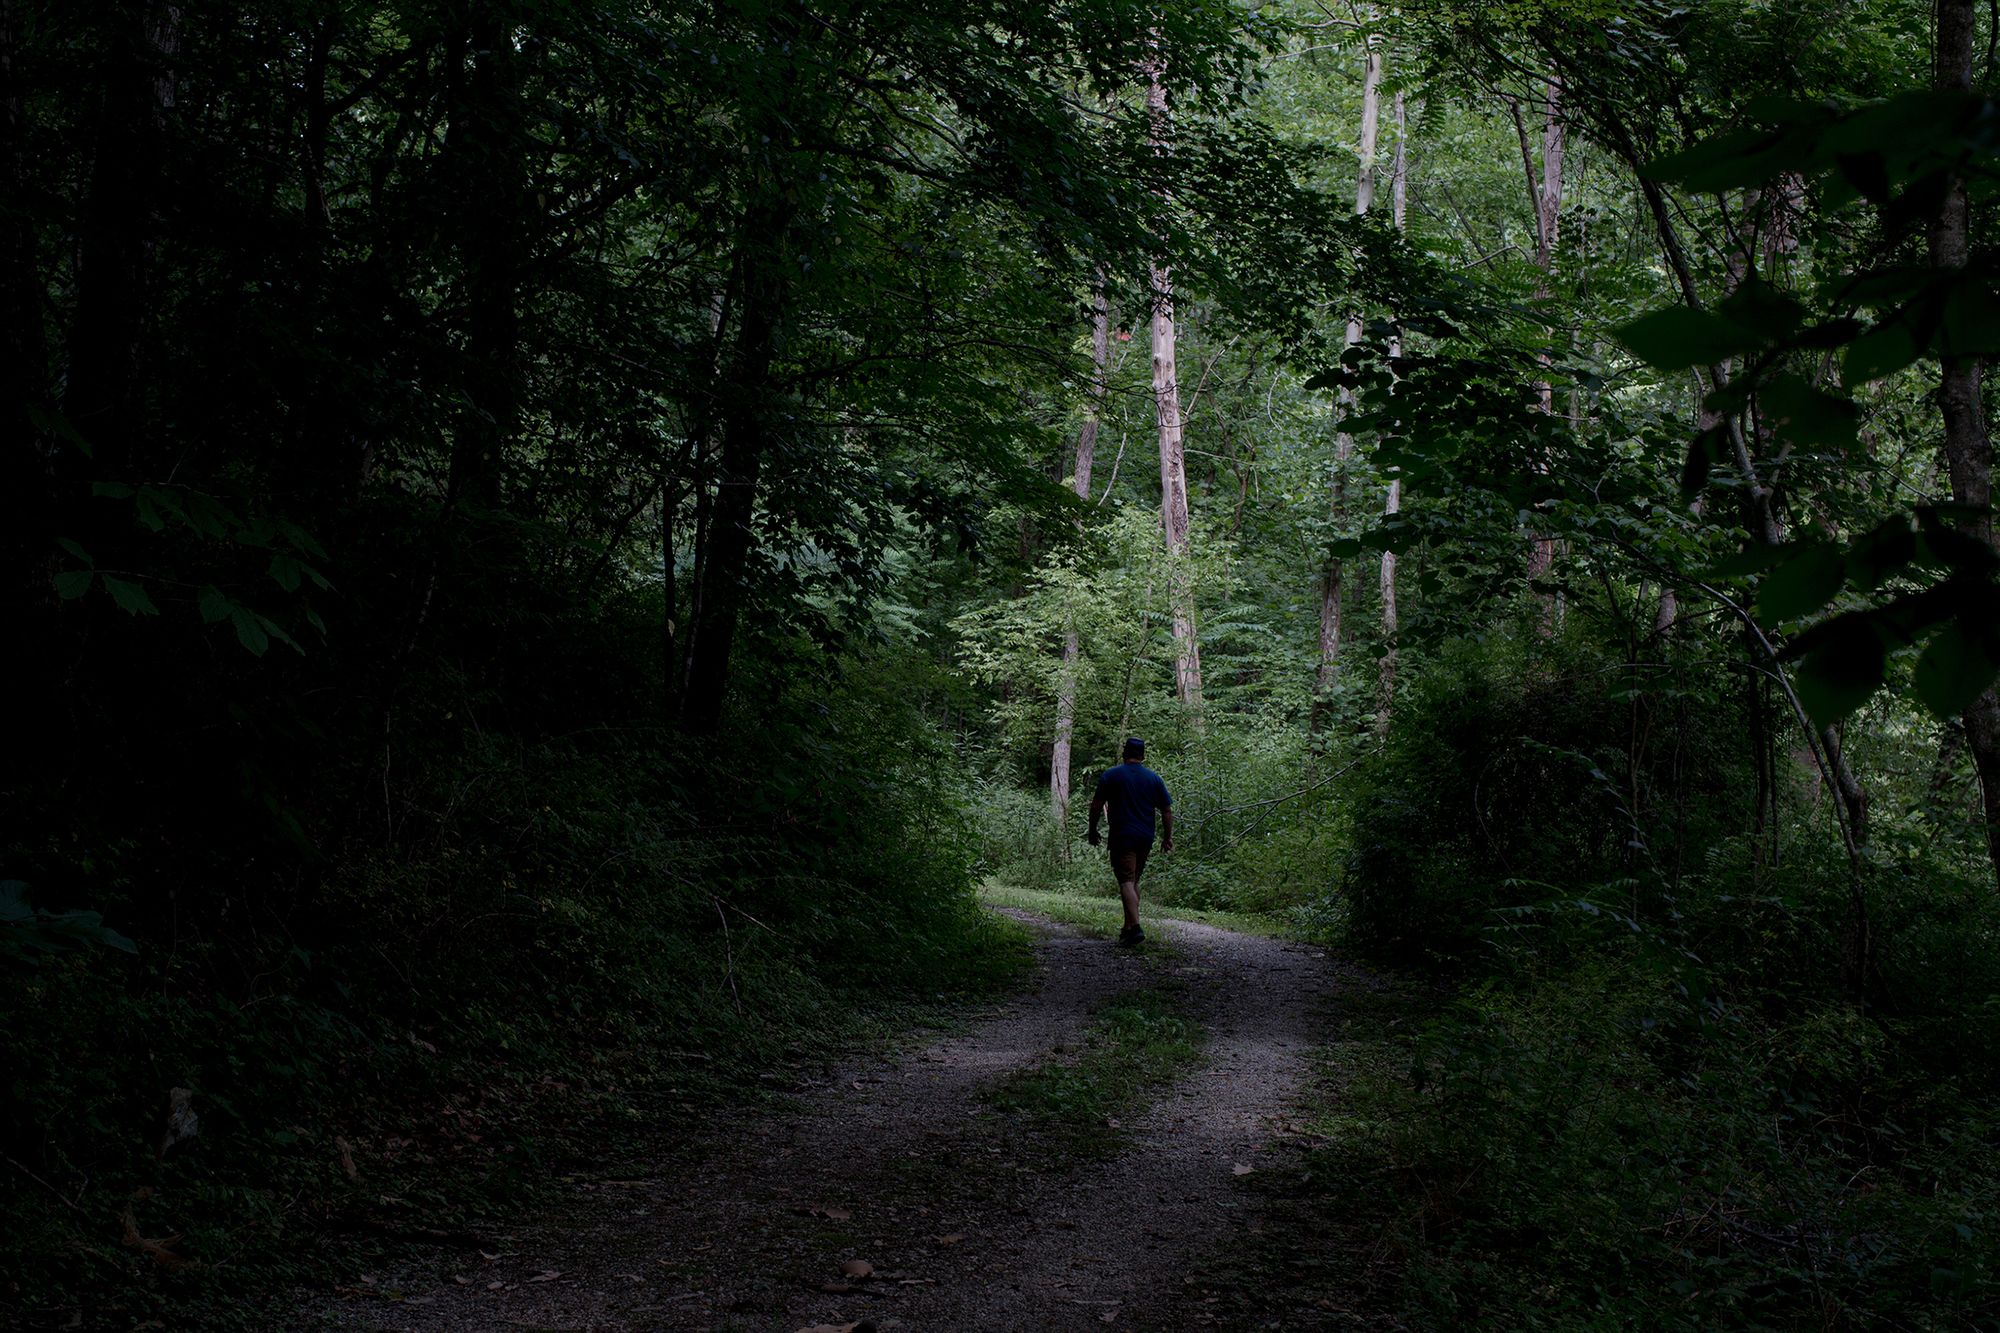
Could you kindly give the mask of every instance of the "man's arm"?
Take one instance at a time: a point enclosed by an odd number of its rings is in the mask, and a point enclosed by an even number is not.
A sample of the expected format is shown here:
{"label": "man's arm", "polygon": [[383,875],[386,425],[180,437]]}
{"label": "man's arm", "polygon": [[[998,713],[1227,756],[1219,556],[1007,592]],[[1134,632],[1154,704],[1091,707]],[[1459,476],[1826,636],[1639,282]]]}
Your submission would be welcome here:
{"label": "man's arm", "polygon": [[1101,784],[1094,793],[1089,810],[1089,822],[1087,841],[1094,846],[1100,842],[1099,821],[1106,804],[1106,800]]}
{"label": "man's arm", "polygon": [[1161,811],[1162,829],[1162,835],[1161,848],[1163,852],[1171,852],[1173,848],[1173,834],[1174,822],[1171,807],[1163,807]]}

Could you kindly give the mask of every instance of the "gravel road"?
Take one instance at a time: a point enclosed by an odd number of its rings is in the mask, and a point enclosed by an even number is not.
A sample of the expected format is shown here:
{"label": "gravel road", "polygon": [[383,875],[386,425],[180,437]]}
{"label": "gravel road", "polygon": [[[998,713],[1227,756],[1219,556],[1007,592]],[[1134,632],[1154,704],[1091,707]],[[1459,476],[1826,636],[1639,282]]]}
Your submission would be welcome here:
{"label": "gravel road", "polygon": [[[1286,1117],[1331,1004],[1358,975],[1320,949],[1183,922],[1158,922],[1175,948],[1143,958],[1026,913],[1013,913],[1037,931],[1038,971],[1034,985],[943,1040],[894,1062],[862,1055],[781,1111],[745,1112],[686,1166],[636,1178],[576,1182],[571,1196],[518,1227],[497,1260],[454,1251],[319,1298],[312,1313],[337,1330],[465,1330],[904,1330],[1181,1329],[1214,1323],[1187,1275],[1251,1240],[1261,1225],[1256,1197],[1242,1179],[1286,1153]],[[992,1112],[982,1095],[1000,1077],[1075,1047],[1094,1008],[1124,992],[1171,976],[1209,1037],[1202,1062],[1119,1126],[1115,1152],[1077,1155],[1038,1141],[1030,1123]]]}

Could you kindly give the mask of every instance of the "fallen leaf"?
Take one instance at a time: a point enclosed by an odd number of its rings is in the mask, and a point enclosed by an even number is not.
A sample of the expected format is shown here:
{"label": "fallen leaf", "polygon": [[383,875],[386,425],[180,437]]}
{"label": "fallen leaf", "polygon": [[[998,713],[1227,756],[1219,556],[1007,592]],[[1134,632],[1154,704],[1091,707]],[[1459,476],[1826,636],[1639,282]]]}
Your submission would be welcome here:
{"label": "fallen leaf", "polygon": [[1239,1177],[1254,1173],[1255,1168],[1245,1164],[1237,1163],[1232,1165],[1232,1174]]}
{"label": "fallen leaf", "polygon": [[1107,1324],[1112,1324],[1118,1319],[1120,1311],[1115,1306],[1102,1313],[1099,1317],[1100,1322]]}
{"label": "fallen leaf", "polygon": [[559,1270],[545,1270],[536,1275],[525,1280],[531,1283],[539,1283],[553,1281],[563,1276],[563,1272]]}
{"label": "fallen leaf", "polygon": [[855,1259],[844,1262],[841,1267],[843,1274],[850,1279],[863,1280],[873,1276],[874,1270],[872,1264],[863,1260]]}
{"label": "fallen leaf", "polygon": [[838,1207],[828,1207],[818,1210],[826,1219],[837,1222],[845,1222],[851,1220],[852,1214],[850,1210]]}
{"label": "fallen leaf", "polygon": [[493,1280],[488,1283],[486,1287],[487,1291],[493,1291],[501,1289],[504,1285],[501,1280]]}
{"label": "fallen leaf", "polygon": [[454,1283],[461,1286],[470,1284],[470,1279],[463,1275],[454,1275],[453,1278]]}
{"label": "fallen leaf", "polygon": [[851,1283],[842,1281],[826,1281],[820,1287],[820,1291],[827,1294],[849,1294],[858,1289]]}
{"label": "fallen leaf", "polygon": [[349,1180],[358,1179],[358,1173],[354,1160],[350,1143],[342,1136],[336,1136],[333,1141],[342,1170]]}
{"label": "fallen leaf", "polygon": [[951,1246],[961,1243],[966,1239],[965,1235],[957,1233],[935,1237],[935,1243],[941,1246]]}

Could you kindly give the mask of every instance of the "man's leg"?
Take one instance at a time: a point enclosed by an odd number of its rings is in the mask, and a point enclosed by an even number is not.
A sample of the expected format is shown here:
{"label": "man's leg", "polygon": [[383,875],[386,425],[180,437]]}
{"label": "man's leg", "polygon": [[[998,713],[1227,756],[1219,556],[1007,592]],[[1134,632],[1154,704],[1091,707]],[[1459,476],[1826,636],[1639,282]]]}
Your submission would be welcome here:
{"label": "man's leg", "polygon": [[1113,859],[1125,918],[1121,939],[1143,938],[1138,912],[1139,900],[1138,884],[1150,851],[1150,843],[1118,847]]}

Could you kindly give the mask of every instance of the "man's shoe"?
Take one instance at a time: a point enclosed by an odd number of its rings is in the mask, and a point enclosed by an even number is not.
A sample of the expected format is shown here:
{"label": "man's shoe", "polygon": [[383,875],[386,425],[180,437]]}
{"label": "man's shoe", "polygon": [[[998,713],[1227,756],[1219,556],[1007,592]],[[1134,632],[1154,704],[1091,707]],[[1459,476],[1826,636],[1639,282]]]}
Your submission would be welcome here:
{"label": "man's shoe", "polygon": [[1136,947],[1144,941],[1145,935],[1142,928],[1136,925],[1123,928],[1119,934],[1117,943],[1123,947]]}

